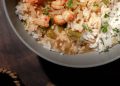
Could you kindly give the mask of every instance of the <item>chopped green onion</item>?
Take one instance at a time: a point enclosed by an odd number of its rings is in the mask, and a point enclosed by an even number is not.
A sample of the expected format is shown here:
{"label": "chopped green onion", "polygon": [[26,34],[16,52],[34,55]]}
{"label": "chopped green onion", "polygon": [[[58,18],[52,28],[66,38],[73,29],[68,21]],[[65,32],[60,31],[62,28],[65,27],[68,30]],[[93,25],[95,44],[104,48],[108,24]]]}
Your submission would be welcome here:
{"label": "chopped green onion", "polygon": [[103,26],[102,28],[102,32],[105,33],[108,31],[107,27]]}
{"label": "chopped green onion", "polygon": [[103,33],[106,33],[108,30],[108,26],[110,25],[106,22],[102,25],[101,29]]}
{"label": "chopped green onion", "polygon": [[84,30],[88,30],[89,32],[93,32],[92,31],[88,26],[87,24],[83,24],[82,26]]}
{"label": "chopped green onion", "polygon": [[87,30],[88,28],[89,27],[85,24],[82,25],[83,29]]}
{"label": "chopped green onion", "polygon": [[67,5],[68,8],[72,8],[73,4],[73,0],[68,0]]}
{"label": "chopped green onion", "polygon": [[105,14],[104,17],[104,18],[108,18],[109,16],[109,14]]}
{"label": "chopped green onion", "polygon": [[115,32],[118,33],[120,32],[120,30],[116,28],[112,30]]}

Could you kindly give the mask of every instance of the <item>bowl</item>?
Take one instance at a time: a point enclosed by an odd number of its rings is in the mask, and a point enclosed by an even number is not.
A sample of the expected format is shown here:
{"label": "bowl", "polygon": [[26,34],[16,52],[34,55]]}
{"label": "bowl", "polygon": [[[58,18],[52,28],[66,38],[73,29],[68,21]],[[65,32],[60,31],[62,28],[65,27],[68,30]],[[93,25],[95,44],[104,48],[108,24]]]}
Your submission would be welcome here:
{"label": "bowl", "polygon": [[35,53],[42,58],[59,65],[70,67],[79,68],[81,68],[94,67],[106,64],[111,62],[119,58],[120,56],[120,46],[118,45],[117,45],[111,49],[110,50],[109,52],[101,53],[96,52],[92,52],[76,55],[62,55],[58,53],[50,51],[42,47],[43,46],[39,44],[28,34],[27,33],[24,29],[24,28],[21,22],[18,18],[18,17],[15,13],[15,8],[18,2],[18,0],[2,0],[4,8],[4,10],[6,14],[8,20],[13,30],[21,41],[31,50]]}

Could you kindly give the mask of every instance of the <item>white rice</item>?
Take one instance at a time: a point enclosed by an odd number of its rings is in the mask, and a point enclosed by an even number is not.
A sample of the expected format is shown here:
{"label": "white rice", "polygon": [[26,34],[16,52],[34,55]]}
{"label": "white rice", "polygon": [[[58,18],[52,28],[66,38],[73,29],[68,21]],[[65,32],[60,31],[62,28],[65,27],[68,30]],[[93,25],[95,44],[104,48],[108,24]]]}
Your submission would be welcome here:
{"label": "white rice", "polygon": [[[86,23],[88,26],[89,27],[94,28],[93,31],[94,32],[86,32],[81,35],[83,35],[83,39],[90,42],[94,42],[89,45],[89,47],[99,52],[102,52],[109,48],[110,48],[114,45],[119,43],[120,41],[120,32],[117,33],[114,31],[112,31],[116,28],[120,30],[120,2],[116,3],[113,8],[109,8],[105,5],[102,5],[101,10],[101,14],[91,13],[89,9],[86,6],[82,12],[81,11],[77,9],[78,15],[77,15],[75,20],[71,22],[68,23],[66,28],[64,29],[69,29],[70,27],[72,31],[75,31],[82,32],[84,29],[82,25],[86,22],[83,21],[85,20],[80,18],[83,17],[87,20],[90,20]],[[30,34],[36,39],[40,38],[42,35],[40,32],[39,34],[35,32],[34,31],[39,28],[40,25],[39,24],[40,22],[39,21],[41,18],[41,16],[38,11],[37,13],[35,10],[35,6],[34,6],[29,3],[27,3],[19,2],[17,6],[16,7],[16,12],[15,12],[18,16],[20,20],[25,21],[26,21],[24,27],[25,25],[25,30],[27,30],[29,34]],[[61,34],[59,34],[56,40],[52,40],[46,37],[42,40],[42,37],[39,42],[39,43],[43,44],[43,47],[49,50],[55,51],[58,52],[60,51],[57,48],[59,47],[64,51],[64,46],[66,47],[64,43],[60,43],[56,44],[55,42],[60,41],[58,40],[64,41],[69,44],[70,42],[66,36],[64,32],[62,33],[61,31]],[[106,33],[104,33],[99,29],[101,29],[101,25],[106,22],[108,22],[109,25],[108,30]],[[81,48],[80,46],[76,47],[73,43],[70,48],[71,52],[74,51],[75,53],[79,51],[77,50],[81,50]],[[56,11],[50,14],[52,15],[56,14],[60,14],[62,10],[58,11],[60,12]],[[110,12],[110,17],[106,18],[104,16],[105,14],[109,14]],[[111,0],[112,4],[113,3],[111,6],[115,3],[112,2],[116,2],[118,0]],[[54,25],[50,28],[54,29],[55,28],[59,28]],[[85,2],[85,0],[81,0],[78,2]],[[119,21],[116,22],[116,17]],[[39,23],[34,23],[34,21],[36,21]],[[29,14],[27,14],[27,11],[29,11]],[[65,52],[61,52],[59,52],[62,54]],[[83,15],[81,17],[81,12]],[[99,24],[97,23],[95,22],[99,22]],[[57,33],[58,33],[57,29],[56,32]],[[117,8],[117,13],[116,11]],[[54,43],[54,47],[53,45]]]}

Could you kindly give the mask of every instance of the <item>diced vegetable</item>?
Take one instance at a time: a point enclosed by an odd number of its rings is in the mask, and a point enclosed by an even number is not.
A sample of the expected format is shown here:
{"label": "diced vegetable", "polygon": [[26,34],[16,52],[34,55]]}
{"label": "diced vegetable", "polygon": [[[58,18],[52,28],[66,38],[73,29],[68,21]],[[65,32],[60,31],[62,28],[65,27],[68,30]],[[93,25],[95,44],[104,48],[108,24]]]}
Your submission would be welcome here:
{"label": "diced vegetable", "polygon": [[57,28],[58,26],[58,32],[60,33],[65,29],[63,27],[58,25]]}
{"label": "diced vegetable", "polygon": [[87,24],[83,24],[82,26],[84,30],[88,30],[89,32],[93,32],[92,31],[88,26]]}
{"label": "diced vegetable", "polygon": [[50,8],[49,7],[45,7],[43,10],[43,14],[45,15],[49,15],[49,12]]}
{"label": "diced vegetable", "polygon": [[99,7],[99,4],[95,2],[93,5],[94,6]]}
{"label": "diced vegetable", "polygon": [[77,31],[67,30],[67,34],[70,39],[75,41],[79,41],[81,36],[81,33]]}
{"label": "diced vegetable", "polygon": [[108,5],[110,2],[110,0],[102,0],[102,2],[106,5]]}
{"label": "diced vegetable", "polygon": [[68,8],[71,8],[73,5],[73,0],[68,0],[67,5]]}
{"label": "diced vegetable", "polygon": [[47,31],[47,35],[46,33],[47,37],[48,37],[52,39],[56,39],[57,35],[54,31],[55,30],[50,29]]}
{"label": "diced vegetable", "polygon": [[109,14],[105,14],[104,17],[104,18],[108,18],[109,16]]}
{"label": "diced vegetable", "polygon": [[104,34],[105,33],[108,31],[109,24],[107,23],[109,22],[106,22],[102,25],[101,30]]}
{"label": "diced vegetable", "polygon": [[86,24],[84,24],[82,25],[83,29],[86,29],[84,30],[88,29],[88,26]]}
{"label": "diced vegetable", "polygon": [[120,30],[116,28],[112,30],[115,32],[118,33],[120,32]]}

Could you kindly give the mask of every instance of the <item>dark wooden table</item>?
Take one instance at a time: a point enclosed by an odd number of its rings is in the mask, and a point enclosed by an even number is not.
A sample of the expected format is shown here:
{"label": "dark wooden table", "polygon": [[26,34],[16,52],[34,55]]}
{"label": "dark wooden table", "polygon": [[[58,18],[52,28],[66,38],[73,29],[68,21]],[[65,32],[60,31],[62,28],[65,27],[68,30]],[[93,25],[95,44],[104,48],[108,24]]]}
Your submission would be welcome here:
{"label": "dark wooden table", "polygon": [[26,86],[47,86],[45,85],[49,82],[48,78],[44,72],[37,58],[37,55],[35,54],[31,51],[25,46],[23,44],[16,36],[12,30],[7,20],[4,12],[3,7],[1,3],[2,0],[0,0],[0,67],[5,67],[11,69],[12,71],[16,71],[22,80],[25,85]]}
{"label": "dark wooden table", "polygon": [[[85,81],[88,80],[88,82],[92,78],[96,79],[96,77],[99,78],[100,78],[102,74],[102,78],[106,77],[110,75],[111,78],[113,76],[120,77],[120,60],[118,60],[106,65],[94,68],[82,69],[76,69],[59,66],[52,63],[46,61],[42,59],[35,54],[31,51],[20,41],[11,28],[7,20],[4,12],[3,7],[0,0],[0,67],[5,67],[10,69],[13,71],[17,72],[21,79],[25,85],[26,86],[47,86],[47,84],[51,81],[57,85],[58,86],[81,86],[78,84],[81,84],[85,79]],[[95,77],[93,77],[94,75]],[[75,85],[72,85],[73,84]]]}

